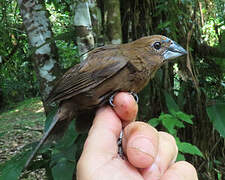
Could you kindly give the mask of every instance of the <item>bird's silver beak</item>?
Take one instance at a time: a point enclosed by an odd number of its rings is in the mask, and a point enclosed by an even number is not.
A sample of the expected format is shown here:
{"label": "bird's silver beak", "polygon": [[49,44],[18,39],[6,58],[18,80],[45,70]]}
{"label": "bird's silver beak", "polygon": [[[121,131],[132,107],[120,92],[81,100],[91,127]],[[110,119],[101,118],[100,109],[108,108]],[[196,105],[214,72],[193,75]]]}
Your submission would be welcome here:
{"label": "bird's silver beak", "polygon": [[187,54],[187,51],[185,49],[175,42],[171,40],[170,41],[172,42],[168,49],[167,50],[163,55],[163,56],[165,60],[172,59],[173,59],[180,56]]}

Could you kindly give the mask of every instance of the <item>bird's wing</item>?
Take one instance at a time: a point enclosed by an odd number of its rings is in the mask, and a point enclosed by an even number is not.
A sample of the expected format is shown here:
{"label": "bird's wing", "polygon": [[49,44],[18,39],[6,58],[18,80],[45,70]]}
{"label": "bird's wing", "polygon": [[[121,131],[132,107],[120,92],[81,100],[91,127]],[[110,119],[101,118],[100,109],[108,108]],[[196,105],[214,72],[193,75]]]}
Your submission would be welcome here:
{"label": "bird's wing", "polygon": [[101,83],[105,80],[111,77],[116,73],[126,66],[128,60],[123,56],[119,52],[118,48],[113,48],[116,46],[110,46],[108,47],[99,48],[90,52],[86,60],[76,65],[66,72],[62,77],[57,83],[55,87],[50,94],[46,102],[60,101],[71,98],[76,95],[89,90],[95,87]]}

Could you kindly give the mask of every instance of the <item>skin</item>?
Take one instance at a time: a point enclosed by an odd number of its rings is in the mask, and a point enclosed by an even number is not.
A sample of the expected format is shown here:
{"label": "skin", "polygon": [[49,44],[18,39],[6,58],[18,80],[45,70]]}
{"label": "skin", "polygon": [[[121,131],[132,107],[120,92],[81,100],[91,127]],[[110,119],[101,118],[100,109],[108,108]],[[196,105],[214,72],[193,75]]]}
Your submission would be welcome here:
{"label": "skin", "polygon": [[[189,163],[185,161],[175,162],[178,151],[174,138],[167,133],[158,131],[146,123],[140,122],[134,122],[138,111],[138,107],[133,97],[127,93],[121,92],[115,96],[114,102],[115,106],[114,108],[107,106],[98,110],[91,128],[82,153],[77,165],[77,179],[80,180],[137,180],[198,180],[195,168]],[[125,152],[127,159],[123,160],[118,154],[118,149],[117,140],[122,129],[124,126],[123,147],[123,151]]]}

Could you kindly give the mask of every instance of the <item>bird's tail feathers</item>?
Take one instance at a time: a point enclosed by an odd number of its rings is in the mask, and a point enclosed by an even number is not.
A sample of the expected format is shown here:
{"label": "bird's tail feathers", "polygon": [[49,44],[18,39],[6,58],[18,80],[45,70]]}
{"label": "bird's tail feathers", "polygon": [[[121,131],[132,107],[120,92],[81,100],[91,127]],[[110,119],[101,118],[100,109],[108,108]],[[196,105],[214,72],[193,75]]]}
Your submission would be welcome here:
{"label": "bird's tail feathers", "polygon": [[38,151],[45,142],[54,128],[56,124],[59,120],[59,118],[57,114],[57,112],[55,116],[54,116],[53,120],[48,129],[45,133],[44,135],[38,144],[35,148],[30,156],[26,162],[25,166],[24,167],[25,170],[29,165],[30,163],[33,159],[37,153]]}

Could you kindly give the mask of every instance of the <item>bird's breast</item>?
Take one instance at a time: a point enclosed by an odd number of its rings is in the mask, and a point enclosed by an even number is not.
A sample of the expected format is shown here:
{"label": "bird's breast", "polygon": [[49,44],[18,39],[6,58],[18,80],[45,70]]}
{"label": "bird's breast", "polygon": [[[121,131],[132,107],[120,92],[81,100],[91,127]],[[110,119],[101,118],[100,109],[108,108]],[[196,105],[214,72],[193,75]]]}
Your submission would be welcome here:
{"label": "bird's breast", "polygon": [[137,93],[141,91],[148,83],[150,79],[149,72],[148,70],[143,69],[143,70],[139,72],[139,71],[131,75],[134,77],[130,77],[134,80],[132,80],[131,89],[132,92],[136,92]]}

